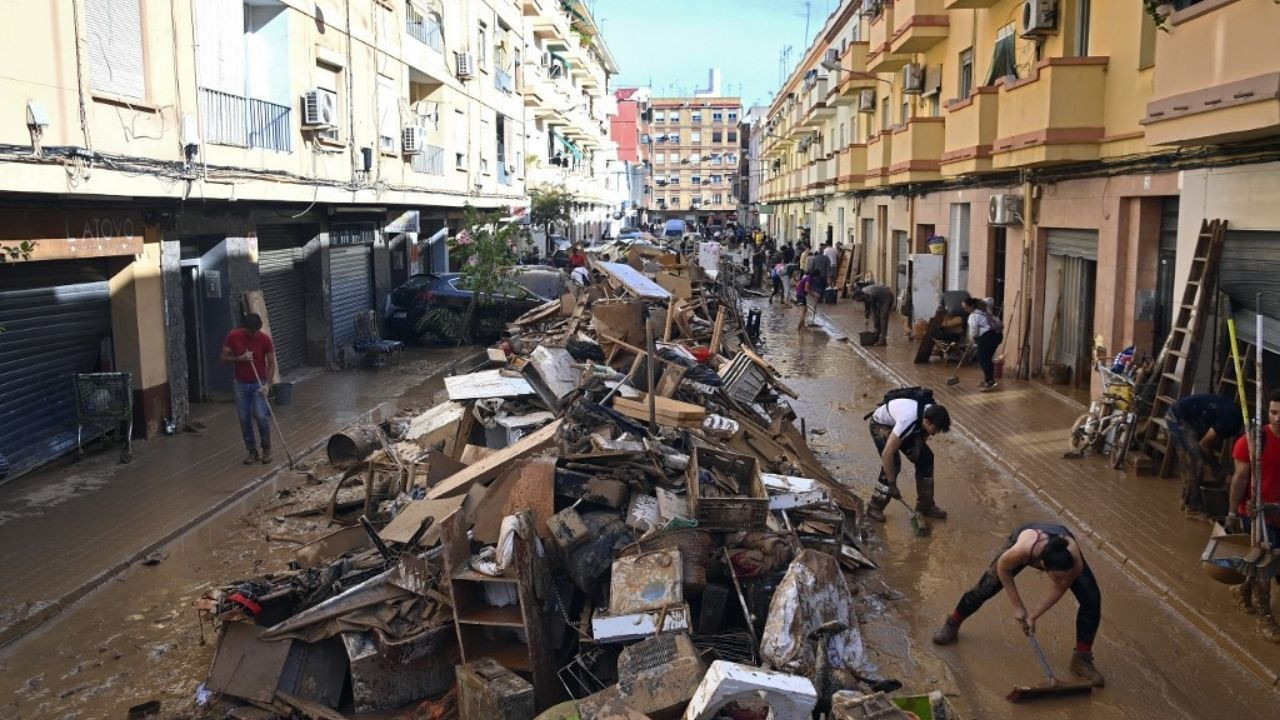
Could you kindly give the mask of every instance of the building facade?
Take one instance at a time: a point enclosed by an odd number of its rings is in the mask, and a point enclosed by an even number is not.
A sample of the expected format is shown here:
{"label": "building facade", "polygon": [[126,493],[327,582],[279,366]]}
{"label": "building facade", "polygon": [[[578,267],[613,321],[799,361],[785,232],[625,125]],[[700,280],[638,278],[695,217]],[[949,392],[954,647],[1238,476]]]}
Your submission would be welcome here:
{"label": "building facade", "polygon": [[1276,186],[1273,143],[1280,130],[1280,104],[1272,87],[1280,57],[1258,34],[1280,22],[1280,7],[1269,0],[1185,0],[1174,4],[1164,33],[1138,3],[1092,2],[1085,0],[845,0],[829,19],[771,104],[764,128],[762,202],[773,209],[768,229],[782,240],[832,240],[854,249],[861,272],[900,291],[908,285],[913,255],[926,253],[929,238],[941,237],[947,250],[941,271],[944,287],[994,299],[1006,322],[1006,364],[1036,376],[1048,365],[1066,365],[1076,387],[1098,389],[1092,362],[1095,339],[1113,353],[1132,344],[1155,355],[1167,337],[1202,219],[1221,217],[1243,232],[1228,237],[1221,277],[1234,302],[1253,308],[1240,281],[1228,277],[1228,265],[1263,253],[1280,258],[1280,222],[1259,193]]}
{"label": "building facade", "polygon": [[[0,448],[13,476],[74,446],[76,409],[69,378],[74,373],[108,369],[131,372],[137,434],[154,435],[165,418],[184,423],[190,403],[230,397],[230,376],[216,361],[223,337],[260,292],[285,376],[310,367],[340,368],[350,357],[359,317],[379,316],[387,293],[414,272],[447,270],[444,236],[458,228],[465,205],[516,216],[527,206],[532,171],[564,137],[582,154],[564,172],[577,180],[582,224],[609,203],[608,76],[615,69],[583,3],[545,0],[371,0],[359,4],[334,0],[78,0],[35,3],[27,23],[6,23],[0,33],[10,57],[27,68],[0,81],[0,216],[0,247],[31,249],[6,255],[0,273]],[[574,69],[544,83],[543,52],[561,55]],[[548,105],[550,85],[576,103]]]}
{"label": "building facade", "polygon": [[740,169],[739,222],[744,228],[752,229],[768,227],[768,215],[761,210],[761,191],[763,172],[761,161],[761,144],[764,138],[763,127],[769,108],[764,106],[754,106],[747,111],[742,120],[740,129],[741,149]]}
{"label": "building facade", "polygon": [[649,156],[651,160],[652,217],[657,220],[679,218],[716,227],[737,221],[738,202],[735,190],[739,173],[741,103],[738,98],[697,96],[689,98],[652,98],[649,104]]}
{"label": "building facade", "polygon": [[645,88],[619,88],[614,94],[619,108],[611,123],[611,137],[618,146],[619,161],[626,170],[627,195],[624,213],[629,224],[637,227],[647,223],[647,211],[646,202],[651,193],[651,188],[648,183],[649,173],[649,144],[641,140],[648,137],[649,91]]}

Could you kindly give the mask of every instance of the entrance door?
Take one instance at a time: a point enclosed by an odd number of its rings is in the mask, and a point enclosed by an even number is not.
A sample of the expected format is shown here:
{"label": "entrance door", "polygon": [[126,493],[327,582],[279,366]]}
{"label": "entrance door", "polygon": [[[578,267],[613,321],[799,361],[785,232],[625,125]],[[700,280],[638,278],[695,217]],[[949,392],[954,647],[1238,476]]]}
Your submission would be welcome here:
{"label": "entrance door", "polygon": [[1153,317],[1153,351],[1158,352],[1163,346],[1168,336],[1172,323],[1177,241],[1177,230],[1179,214],[1179,197],[1164,197],[1162,204],[1161,228],[1158,251],[1155,302]]}
{"label": "entrance door", "polygon": [[1003,317],[1003,310],[1005,302],[1006,269],[1007,251],[1007,233],[1005,227],[992,227],[991,232],[992,260],[992,270],[993,274],[991,290],[997,312]]}
{"label": "entrance door", "polygon": [[193,403],[203,402],[204,398],[202,367],[204,357],[201,348],[201,313],[200,300],[202,296],[201,289],[199,260],[184,261],[181,268],[184,324],[185,331],[184,342],[186,356],[188,400]]}
{"label": "entrance door", "polygon": [[896,252],[895,259],[897,267],[897,284],[895,290],[899,292],[908,287],[909,235],[906,231],[893,231],[894,247]]}
{"label": "entrance door", "polygon": [[335,354],[344,348],[353,345],[356,338],[355,321],[358,316],[372,309],[373,295],[370,258],[370,246],[364,244],[330,248],[330,294],[333,345]]}
{"label": "entrance door", "polygon": [[1054,345],[1051,361],[1072,366],[1073,385],[1078,388],[1089,386],[1093,367],[1093,336],[1096,280],[1097,232],[1080,230],[1051,230],[1047,232],[1049,261],[1046,266],[1051,273],[1057,267],[1060,280],[1058,290],[1059,298],[1055,308],[1056,328],[1052,338]]}
{"label": "entrance door", "polygon": [[950,206],[950,236],[947,248],[947,289],[957,291],[968,290],[969,257],[970,253],[970,203],[957,203]]}

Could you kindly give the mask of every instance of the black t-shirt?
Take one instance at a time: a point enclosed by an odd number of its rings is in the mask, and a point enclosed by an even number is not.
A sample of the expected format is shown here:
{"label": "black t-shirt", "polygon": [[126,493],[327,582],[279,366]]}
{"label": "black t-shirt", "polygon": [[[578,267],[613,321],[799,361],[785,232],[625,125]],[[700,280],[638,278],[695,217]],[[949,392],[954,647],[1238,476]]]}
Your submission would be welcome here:
{"label": "black t-shirt", "polygon": [[1178,421],[1192,428],[1197,436],[1202,436],[1212,428],[1220,438],[1229,438],[1239,434],[1243,427],[1243,420],[1240,410],[1232,399],[1214,394],[1194,394],[1185,397],[1175,403],[1170,410]]}
{"label": "black t-shirt", "polygon": [[795,258],[795,250],[790,246],[784,246],[782,252],[784,264],[791,264]]}

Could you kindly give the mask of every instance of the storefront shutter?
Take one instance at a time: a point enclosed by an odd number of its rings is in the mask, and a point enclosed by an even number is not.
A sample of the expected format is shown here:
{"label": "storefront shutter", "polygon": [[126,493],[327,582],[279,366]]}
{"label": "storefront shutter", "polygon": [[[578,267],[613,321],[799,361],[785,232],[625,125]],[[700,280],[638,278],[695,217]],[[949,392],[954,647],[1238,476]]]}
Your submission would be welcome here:
{"label": "storefront shutter", "polygon": [[359,245],[330,248],[330,295],[333,341],[335,352],[354,343],[356,338],[355,327],[355,317],[371,310],[373,293],[370,263],[370,245]]}
{"label": "storefront shutter", "polygon": [[1051,255],[1058,255],[1096,261],[1098,249],[1098,231],[1088,230],[1062,229],[1048,229],[1047,234],[1047,253]]}
{"label": "storefront shutter", "polygon": [[296,231],[289,225],[265,225],[258,227],[260,286],[266,307],[280,373],[285,374],[306,364],[306,343],[305,288],[301,251]]}
{"label": "storefront shutter", "polygon": [[1280,232],[1254,231],[1234,231],[1228,230],[1219,266],[1219,287],[1230,299],[1238,336],[1242,342],[1254,343],[1256,335],[1257,292],[1264,292],[1262,311],[1264,315],[1263,347],[1270,352],[1280,352],[1280,273],[1271,270],[1280,254]]}
{"label": "storefront shutter", "polygon": [[[77,414],[72,384],[73,373],[100,371],[101,343],[112,335],[108,281],[102,269],[92,264],[52,263],[32,263],[0,272],[0,370],[0,449],[10,468],[0,483],[76,447]],[[102,429],[86,428],[86,439],[96,436]]]}

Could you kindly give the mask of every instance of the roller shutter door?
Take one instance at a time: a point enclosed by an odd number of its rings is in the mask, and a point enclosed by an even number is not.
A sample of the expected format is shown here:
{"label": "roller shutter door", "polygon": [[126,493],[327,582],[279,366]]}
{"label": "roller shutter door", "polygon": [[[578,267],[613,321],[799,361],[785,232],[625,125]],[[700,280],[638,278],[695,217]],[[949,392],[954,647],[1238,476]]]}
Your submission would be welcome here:
{"label": "roller shutter door", "polygon": [[365,244],[330,248],[330,297],[334,353],[345,347],[352,345],[356,339],[355,320],[357,316],[372,309],[373,292],[370,261],[370,246]]}
{"label": "roller shutter door", "polygon": [[1254,343],[1256,332],[1257,292],[1265,292],[1263,300],[1264,328],[1263,346],[1267,351],[1280,353],[1280,274],[1273,270],[1280,255],[1280,232],[1254,231],[1228,231],[1224,245],[1219,267],[1219,289],[1230,297],[1238,335],[1242,342]]}
{"label": "roller shutter door", "polygon": [[267,309],[272,338],[275,345],[279,371],[283,374],[305,365],[306,347],[305,289],[301,250],[297,245],[296,231],[290,226],[275,225],[258,227],[260,286]]}
{"label": "roller shutter door", "polygon": [[9,467],[1,482],[39,465],[75,447],[77,419],[71,379],[74,373],[98,371],[102,341],[112,336],[109,287],[104,270],[92,264],[34,263],[12,268],[0,268],[0,352],[0,453]]}
{"label": "roller shutter door", "polygon": [[1098,231],[1089,230],[1049,229],[1047,233],[1047,254],[1079,258],[1086,260],[1097,261],[1098,246]]}

